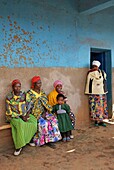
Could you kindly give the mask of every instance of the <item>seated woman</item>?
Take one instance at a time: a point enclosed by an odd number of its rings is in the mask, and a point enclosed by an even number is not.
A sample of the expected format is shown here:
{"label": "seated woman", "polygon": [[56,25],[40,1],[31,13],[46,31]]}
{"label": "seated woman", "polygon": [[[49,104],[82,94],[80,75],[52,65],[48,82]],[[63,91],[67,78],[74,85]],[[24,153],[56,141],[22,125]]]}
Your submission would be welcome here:
{"label": "seated woman", "polygon": [[18,80],[14,80],[12,83],[12,87],[13,91],[6,96],[6,117],[7,121],[9,121],[11,125],[12,131],[12,135],[14,143],[16,149],[14,153],[15,156],[19,155],[22,149],[26,144],[30,143],[31,146],[35,146],[33,142],[32,143],[32,138],[36,132],[37,130],[37,121],[35,117],[27,111],[26,104],[26,96],[25,92],[22,92],[21,89],[21,82]]}
{"label": "seated woman", "polygon": [[62,86],[63,84],[61,80],[56,80],[53,85],[54,86],[54,90],[50,92],[48,96],[49,103],[52,107],[53,106],[57,104],[57,99],[56,98],[59,93],[62,93],[63,95]]}
{"label": "seated woman", "polygon": [[[64,92],[63,90],[62,92],[62,88],[63,84],[61,80],[56,80],[53,85],[54,86],[54,90],[50,92],[48,96],[49,103],[52,107],[53,106],[57,104],[57,95],[59,94],[63,94],[64,96],[64,103],[66,103],[68,101],[66,96]],[[73,128],[75,128],[75,120],[76,120],[75,116],[71,110],[69,114],[71,121],[71,125],[72,123]],[[72,135],[72,131],[70,131],[70,138],[72,139],[75,137]]]}
{"label": "seated woman", "polygon": [[38,124],[38,133],[34,136],[34,140],[37,145],[41,146],[45,144],[47,144],[51,147],[53,148],[55,147],[53,143],[61,139],[61,135],[59,130],[58,127],[58,123],[56,118],[51,114],[48,114],[52,112],[52,107],[49,105],[47,97],[43,90],[41,90],[41,86],[42,84],[41,80],[39,76],[34,76],[32,79],[32,84],[31,88],[27,93],[28,110],[30,110],[33,115],[37,118]]}

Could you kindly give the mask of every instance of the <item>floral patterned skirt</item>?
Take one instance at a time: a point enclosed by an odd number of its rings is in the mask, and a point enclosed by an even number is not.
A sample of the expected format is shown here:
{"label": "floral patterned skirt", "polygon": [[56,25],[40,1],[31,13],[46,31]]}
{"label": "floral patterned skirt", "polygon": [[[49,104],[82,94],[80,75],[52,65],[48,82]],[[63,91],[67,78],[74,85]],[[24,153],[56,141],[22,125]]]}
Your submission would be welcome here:
{"label": "floral patterned skirt", "polygon": [[45,144],[46,143],[52,142],[56,142],[60,140],[61,140],[61,136],[58,126],[58,122],[56,118],[56,117],[51,114],[47,114],[46,117],[46,119],[45,119],[41,117],[39,118],[38,123],[38,131],[34,137],[34,140],[35,144],[40,146]]}
{"label": "floral patterned skirt", "polygon": [[90,116],[91,120],[102,122],[104,118],[105,119],[108,118],[108,114],[107,103],[107,96],[105,94],[101,95],[97,95],[93,94],[91,95],[89,95],[89,102]]}

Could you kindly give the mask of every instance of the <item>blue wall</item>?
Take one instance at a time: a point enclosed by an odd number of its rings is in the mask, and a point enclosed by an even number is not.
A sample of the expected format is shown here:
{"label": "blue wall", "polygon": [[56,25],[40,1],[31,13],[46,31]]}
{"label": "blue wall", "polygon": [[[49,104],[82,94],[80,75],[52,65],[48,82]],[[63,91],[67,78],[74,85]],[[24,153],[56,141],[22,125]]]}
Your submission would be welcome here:
{"label": "blue wall", "polygon": [[0,36],[0,58],[1,56],[0,66],[13,67],[56,67],[61,67],[59,66],[68,67],[77,67],[78,65],[76,62],[76,40],[75,17],[75,11],[73,11],[73,4],[69,3],[71,1],[65,1],[61,3],[61,1],[55,2],[57,1],[48,1],[47,5],[47,1],[27,0],[1,0],[0,5],[0,23],[2,23],[0,26],[0,32],[3,32]]}
{"label": "blue wall", "polygon": [[[0,60],[0,67],[6,67],[10,68],[19,67],[70,67],[79,68],[88,67],[90,59],[90,47],[107,48],[113,48],[114,41],[112,37],[113,29],[113,18],[109,19],[109,15],[100,15],[100,16],[96,14],[88,17],[81,16],[77,14],[77,5],[75,0],[13,0],[1,0],[0,3]],[[106,21],[104,24],[102,21],[102,16],[104,16]],[[114,66],[114,62],[112,65]],[[113,56],[113,49],[112,53]]]}

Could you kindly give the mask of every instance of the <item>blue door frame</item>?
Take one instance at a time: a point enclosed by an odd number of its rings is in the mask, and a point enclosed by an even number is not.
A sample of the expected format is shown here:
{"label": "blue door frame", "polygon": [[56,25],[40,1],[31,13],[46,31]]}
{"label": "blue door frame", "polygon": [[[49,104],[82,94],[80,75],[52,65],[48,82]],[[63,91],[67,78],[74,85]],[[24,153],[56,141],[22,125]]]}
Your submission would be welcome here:
{"label": "blue door frame", "polygon": [[109,118],[113,117],[112,116],[112,69],[111,54],[111,50],[103,49],[91,48],[90,63],[90,67],[92,66],[92,62],[93,60],[97,60],[100,61],[101,64],[100,69],[105,71],[107,75],[107,90],[108,88],[107,100],[108,110]]}

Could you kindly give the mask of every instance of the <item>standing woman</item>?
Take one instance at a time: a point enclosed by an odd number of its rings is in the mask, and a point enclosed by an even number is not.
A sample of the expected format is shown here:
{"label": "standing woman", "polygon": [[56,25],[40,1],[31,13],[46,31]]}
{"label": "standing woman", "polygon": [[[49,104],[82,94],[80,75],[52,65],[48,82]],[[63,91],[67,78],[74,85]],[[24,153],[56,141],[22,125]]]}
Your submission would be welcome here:
{"label": "standing woman", "polygon": [[106,74],[105,72],[100,70],[99,68],[101,64],[99,61],[94,60],[92,63],[92,69],[89,70],[87,74],[87,78],[86,85],[85,94],[88,94],[89,96],[89,103],[90,115],[91,121],[92,119],[95,123],[95,126],[100,126],[98,125],[106,126],[105,122],[104,124],[102,120],[108,118],[107,101],[107,95],[106,97],[107,89],[105,87],[106,78]]}
{"label": "standing woman", "polygon": [[32,79],[32,84],[31,88],[27,93],[28,110],[36,117],[38,125],[38,131],[34,137],[34,139],[35,143],[41,146],[42,145],[46,144],[51,147],[54,148],[55,148],[53,142],[56,142],[60,140],[61,139],[61,135],[59,130],[58,128],[58,124],[57,120],[54,115],[51,114],[52,108],[49,104],[48,101],[48,99],[45,93],[41,88],[42,84],[40,76],[34,76]]}
{"label": "standing woman", "polygon": [[6,117],[7,121],[9,121],[11,125],[13,141],[14,141],[15,149],[16,149],[14,153],[15,156],[19,155],[22,149],[25,145],[29,143],[31,146],[35,146],[33,142],[32,143],[32,138],[36,132],[37,130],[37,121],[35,117],[28,112],[27,113],[26,100],[26,96],[25,92],[22,92],[21,89],[21,84],[20,80],[16,80],[18,79],[14,80],[13,79],[12,85],[12,89],[13,89],[11,93],[9,93],[6,97]]}

